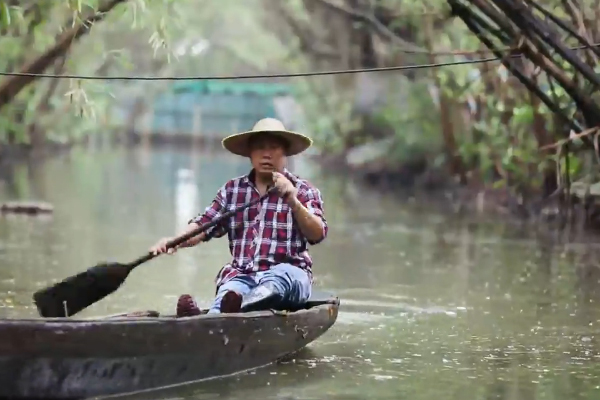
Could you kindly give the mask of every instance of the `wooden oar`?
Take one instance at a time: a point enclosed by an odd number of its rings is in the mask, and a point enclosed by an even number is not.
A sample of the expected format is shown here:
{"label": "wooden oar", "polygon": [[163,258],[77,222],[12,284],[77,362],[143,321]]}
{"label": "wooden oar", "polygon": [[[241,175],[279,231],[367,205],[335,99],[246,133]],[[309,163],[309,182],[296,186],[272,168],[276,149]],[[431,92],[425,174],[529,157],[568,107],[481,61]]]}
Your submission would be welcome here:
{"label": "wooden oar", "polygon": [[[149,253],[128,264],[113,263],[102,263],[74,276],[68,278],[54,285],[36,292],[33,297],[39,313],[42,317],[49,318],[68,317],[77,313],[117,290],[123,283],[132,270],[138,266],[156,257],[153,253]],[[226,213],[207,224],[201,226],[194,230],[180,236],[167,243],[167,248],[173,248],[198,235],[235,214],[262,201],[276,189],[271,189],[265,195]]]}

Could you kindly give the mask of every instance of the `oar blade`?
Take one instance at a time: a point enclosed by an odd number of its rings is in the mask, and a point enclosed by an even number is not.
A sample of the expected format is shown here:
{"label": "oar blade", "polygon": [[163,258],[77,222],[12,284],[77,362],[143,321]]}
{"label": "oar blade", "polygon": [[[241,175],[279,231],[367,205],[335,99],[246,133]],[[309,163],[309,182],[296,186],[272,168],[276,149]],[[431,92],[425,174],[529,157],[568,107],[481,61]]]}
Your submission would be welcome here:
{"label": "oar blade", "polygon": [[130,268],[124,265],[116,263],[104,263],[95,266],[83,272],[68,278],[54,285],[36,292],[33,298],[40,315],[45,318],[55,318],[72,316],[77,313],[112,293],[122,285],[130,272]]}

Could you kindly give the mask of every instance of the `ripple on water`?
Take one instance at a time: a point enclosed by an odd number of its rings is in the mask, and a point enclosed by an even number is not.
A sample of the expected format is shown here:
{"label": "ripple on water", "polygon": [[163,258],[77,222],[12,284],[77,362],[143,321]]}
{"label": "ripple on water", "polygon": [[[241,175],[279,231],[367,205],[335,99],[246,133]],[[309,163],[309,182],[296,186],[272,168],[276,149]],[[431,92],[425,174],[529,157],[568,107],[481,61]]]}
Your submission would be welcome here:
{"label": "ripple on water", "polygon": [[388,302],[376,300],[364,300],[344,299],[343,306],[365,310],[382,309],[384,314],[387,311],[401,311],[402,313],[423,314],[434,314],[445,315],[453,317],[457,315],[457,311],[466,311],[466,307],[456,307],[452,309],[440,306],[432,306],[422,307],[415,305],[397,301],[395,302]]}
{"label": "ripple on water", "polygon": [[368,325],[376,322],[393,318],[394,317],[383,314],[361,312],[343,311],[339,311],[336,323],[343,324],[357,324]]}

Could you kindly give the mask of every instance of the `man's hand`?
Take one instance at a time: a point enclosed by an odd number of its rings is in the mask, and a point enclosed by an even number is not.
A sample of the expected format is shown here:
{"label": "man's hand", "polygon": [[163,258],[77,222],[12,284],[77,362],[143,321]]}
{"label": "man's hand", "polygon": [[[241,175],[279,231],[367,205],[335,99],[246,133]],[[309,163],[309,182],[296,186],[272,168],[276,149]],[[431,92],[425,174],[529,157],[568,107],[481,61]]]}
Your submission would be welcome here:
{"label": "man's hand", "polygon": [[289,179],[282,174],[278,172],[273,172],[273,181],[278,193],[289,205],[293,205],[297,200],[297,189]]}
{"label": "man's hand", "polygon": [[154,255],[163,254],[161,253],[174,254],[177,250],[177,248],[168,248],[167,250],[167,243],[174,239],[171,237],[164,237],[166,238],[161,238],[155,245],[150,248],[150,252]]}
{"label": "man's hand", "polygon": [[321,241],[326,236],[326,229],[324,223],[321,218],[310,211],[297,196],[298,191],[291,181],[281,173],[274,172],[273,175],[273,180],[278,193],[286,202],[290,208],[302,234],[307,238],[310,244],[315,244]]}
{"label": "man's hand", "polygon": [[[184,242],[174,248],[167,249],[167,243],[176,237],[166,237],[159,240],[155,245],[150,248],[150,252],[155,255],[162,254],[162,253],[173,254],[180,248],[184,248],[191,247],[195,246],[205,239],[206,235],[204,232],[196,236],[191,238]],[[200,226],[196,223],[193,222],[188,225],[186,229],[182,234],[188,233],[198,228]]]}

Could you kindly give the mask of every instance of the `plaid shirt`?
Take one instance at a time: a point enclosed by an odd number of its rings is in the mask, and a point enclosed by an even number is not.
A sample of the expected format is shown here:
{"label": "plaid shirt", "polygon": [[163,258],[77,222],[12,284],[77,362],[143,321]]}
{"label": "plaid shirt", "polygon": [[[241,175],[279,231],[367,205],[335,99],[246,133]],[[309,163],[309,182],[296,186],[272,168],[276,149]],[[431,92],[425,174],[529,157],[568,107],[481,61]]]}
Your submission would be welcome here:
{"label": "plaid shirt", "polygon": [[[207,231],[205,241],[228,235],[230,252],[234,259],[222,268],[217,275],[216,282],[217,287],[240,273],[247,274],[266,270],[275,265],[282,263],[289,263],[306,271],[312,281],[312,260],[307,250],[308,244],[313,245],[319,243],[309,241],[301,232],[294,219],[290,207],[277,194],[273,194],[263,201],[238,213]],[[221,187],[211,205],[206,208],[204,213],[190,220],[200,225],[208,223],[228,212],[261,196],[254,184],[254,169],[248,174],[231,180]],[[298,190],[297,198],[311,213],[320,217],[323,223],[323,239],[327,236],[328,228],[324,214],[323,201],[319,190],[285,169],[284,174]]]}

